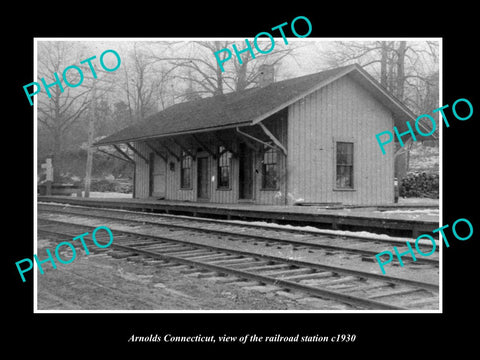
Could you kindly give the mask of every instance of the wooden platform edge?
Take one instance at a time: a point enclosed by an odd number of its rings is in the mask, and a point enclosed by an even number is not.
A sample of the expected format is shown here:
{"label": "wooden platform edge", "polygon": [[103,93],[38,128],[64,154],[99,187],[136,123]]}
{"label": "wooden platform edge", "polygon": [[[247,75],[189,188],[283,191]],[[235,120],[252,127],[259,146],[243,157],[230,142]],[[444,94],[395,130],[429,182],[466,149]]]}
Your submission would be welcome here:
{"label": "wooden platform edge", "polygon": [[430,233],[440,226],[438,222],[431,221],[364,217],[334,214],[324,214],[302,213],[283,211],[274,211],[263,209],[235,209],[224,207],[203,206],[199,204],[191,204],[181,203],[177,204],[155,203],[101,199],[90,199],[70,197],[38,196],[38,202],[51,202],[74,205],[129,210],[134,210],[156,212],[163,212],[169,214],[189,214],[193,216],[220,216],[229,219],[237,218],[244,219],[286,223],[290,223],[301,226],[316,224],[327,226],[334,230],[348,230],[353,227],[358,231],[382,232],[387,235],[399,231],[414,238],[424,233]]}

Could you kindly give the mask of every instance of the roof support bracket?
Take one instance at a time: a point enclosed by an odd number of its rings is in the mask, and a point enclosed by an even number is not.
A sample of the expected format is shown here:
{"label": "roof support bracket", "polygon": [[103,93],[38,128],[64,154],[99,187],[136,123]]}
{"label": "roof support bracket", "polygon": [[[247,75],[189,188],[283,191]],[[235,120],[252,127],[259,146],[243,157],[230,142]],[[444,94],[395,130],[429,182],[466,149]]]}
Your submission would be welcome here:
{"label": "roof support bracket", "polygon": [[396,157],[408,151],[409,147],[412,143],[412,138],[410,137],[404,142],[404,146],[400,147],[394,154],[394,157]]}
{"label": "roof support bracket", "polygon": [[[239,156],[237,152],[233,150],[232,146],[231,146],[225,141],[216,133],[214,133],[214,135],[218,142],[228,151],[233,154],[233,156],[237,157]],[[223,154],[219,154],[220,157]]]}
{"label": "roof support bracket", "polygon": [[141,158],[148,164],[149,162],[147,158],[136,149],[129,143],[127,141],[126,145],[135,153]]}
{"label": "roof support bracket", "polygon": [[217,154],[213,151],[209,149],[209,147],[202,142],[195,134],[192,134],[192,137],[197,143],[200,147],[209,153],[212,157],[216,159],[217,158]]}
{"label": "roof support bracket", "polygon": [[195,154],[190,150],[188,149],[184,146],[178,141],[173,138],[172,137],[172,141],[178,146],[185,152],[189,155],[195,160],[196,158]]}
{"label": "roof support bracket", "polygon": [[172,156],[179,162],[180,162],[180,160],[179,156],[172,151],[165,145],[163,143],[159,142],[158,144],[163,148]]}
{"label": "roof support bracket", "polygon": [[264,132],[274,143],[277,147],[281,149],[285,156],[287,156],[287,150],[283,145],[271,132],[262,122],[259,122],[258,125],[260,125],[260,126]]}
{"label": "roof support bracket", "polygon": [[243,136],[253,140],[265,146],[269,147],[273,149],[276,149],[276,147],[255,137],[251,135],[241,131],[238,126],[237,128],[236,126],[236,131]]}
{"label": "roof support bracket", "polygon": [[130,159],[126,159],[126,158],[122,156],[118,156],[114,154],[108,152],[97,148],[96,150],[109,156],[119,159],[119,160],[131,163],[133,163],[134,162]]}
{"label": "roof support bracket", "polygon": [[160,151],[150,144],[151,143],[146,142],[146,144],[152,151],[166,162],[167,162],[167,156],[166,156],[160,152]]}
{"label": "roof support bracket", "polygon": [[[258,143],[254,142],[248,138],[242,136],[238,133],[234,132],[236,133],[234,133],[239,143],[240,142],[244,142],[246,146],[255,152],[259,152],[261,147],[260,146]],[[263,146],[262,147],[263,149]]]}
{"label": "roof support bracket", "polygon": [[113,144],[113,146],[116,150],[118,152],[126,158],[128,162],[135,163],[135,161],[126,153],[122,150],[120,149],[118,145]]}

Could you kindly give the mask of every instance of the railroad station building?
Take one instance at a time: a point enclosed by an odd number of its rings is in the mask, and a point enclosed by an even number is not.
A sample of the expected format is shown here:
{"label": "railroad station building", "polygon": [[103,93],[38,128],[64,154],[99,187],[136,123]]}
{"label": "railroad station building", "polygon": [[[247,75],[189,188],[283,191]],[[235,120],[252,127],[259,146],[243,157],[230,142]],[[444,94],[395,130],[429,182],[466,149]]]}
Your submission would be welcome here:
{"label": "railroad station building", "polygon": [[224,203],[241,203],[291,205],[297,202],[312,203],[333,203],[367,205],[394,203],[394,152],[390,151],[383,155],[375,137],[377,133],[397,127],[401,133],[407,130],[406,121],[415,120],[415,115],[358,65],[350,65],[313,74],[275,82],[272,69],[264,68],[258,86],[242,91],[175,104],[141,122],[104,138],[94,145],[99,146],[111,145],[120,151],[119,144],[126,144],[132,150],[135,167],[134,186],[134,198],[147,198],[199,202]]}

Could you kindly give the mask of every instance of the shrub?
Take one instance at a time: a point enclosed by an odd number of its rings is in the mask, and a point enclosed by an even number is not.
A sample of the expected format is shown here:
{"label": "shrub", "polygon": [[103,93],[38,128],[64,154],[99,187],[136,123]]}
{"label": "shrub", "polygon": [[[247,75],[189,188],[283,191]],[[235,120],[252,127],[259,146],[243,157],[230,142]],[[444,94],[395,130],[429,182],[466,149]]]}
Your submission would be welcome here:
{"label": "shrub", "polygon": [[90,189],[91,191],[102,192],[115,192],[116,188],[116,183],[113,181],[103,179],[101,180],[95,180],[91,179]]}
{"label": "shrub", "polygon": [[117,183],[115,189],[116,192],[123,193],[132,193],[133,191],[133,185],[130,183]]}

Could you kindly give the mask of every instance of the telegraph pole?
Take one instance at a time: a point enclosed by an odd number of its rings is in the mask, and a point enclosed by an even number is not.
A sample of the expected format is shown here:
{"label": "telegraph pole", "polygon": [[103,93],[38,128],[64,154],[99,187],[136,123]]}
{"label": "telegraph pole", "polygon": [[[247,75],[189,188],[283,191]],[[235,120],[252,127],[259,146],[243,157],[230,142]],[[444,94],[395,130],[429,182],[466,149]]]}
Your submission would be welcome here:
{"label": "telegraph pole", "polygon": [[96,90],[95,85],[93,85],[92,94],[92,99],[90,105],[89,114],[88,137],[87,159],[86,166],[85,186],[84,193],[84,197],[87,198],[90,196],[90,191],[91,177],[93,157],[93,148],[92,146],[94,138],[95,119],[96,111]]}
{"label": "telegraph pole", "polygon": [[[91,93],[92,97],[91,102],[89,105],[89,113],[88,136],[88,141],[87,156],[86,169],[85,180],[84,193],[84,197],[87,198],[90,196],[90,190],[92,170],[93,156],[93,144],[95,128],[96,112],[96,81],[94,81],[92,87],[92,91]],[[94,67],[97,74],[103,72]],[[97,79],[97,81],[101,81],[101,79]]]}

